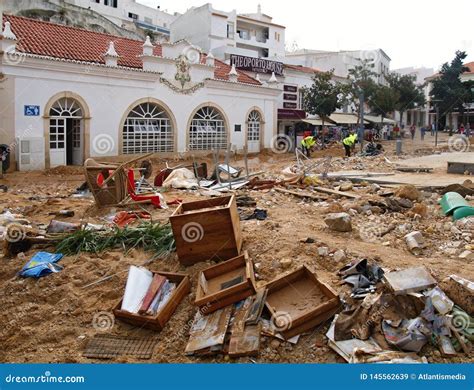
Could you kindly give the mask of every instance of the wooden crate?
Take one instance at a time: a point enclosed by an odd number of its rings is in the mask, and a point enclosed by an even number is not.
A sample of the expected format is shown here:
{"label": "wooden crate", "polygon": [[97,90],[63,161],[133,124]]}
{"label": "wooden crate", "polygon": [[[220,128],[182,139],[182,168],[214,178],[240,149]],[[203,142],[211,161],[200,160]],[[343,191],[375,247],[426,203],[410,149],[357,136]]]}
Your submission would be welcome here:
{"label": "wooden crate", "polygon": [[118,302],[113,311],[116,318],[133,325],[159,331],[161,331],[173,314],[180,303],[190,291],[191,287],[189,276],[185,274],[178,274],[163,272],[153,272],[167,278],[171,283],[176,283],[177,287],[172,293],[168,301],[160,311],[153,316],[136,314],[121,310],[122,300]]}
{"label": "wooden crate", "polygon": [[[204,315],[211,313],[219,309],[240,301],[250,296],[255,294],[255,279],[253,265],[245,250],[243,254],[234,258],[208,268],[199,273],[195,304],[201,311]],[[222,284],[236,279],[241,277],[241,281],[226,288],[221,288]]]}
{"label": "wooden crate", "polygon": [[340,303],[336,292],[327,285],[318,280],[317,275],[304,265],[296,271],[268,283],[266,287],[268,290],[266,301],[266,305],[270,312],[274,323],[277,329],[286,340],[311,329],[332,317],[340,308]]}
{"label": "wooden crate", "polygon": [[242,240],[239,217],[236,204],[235,196],[227,196],[186,203],[181,204],[174,212],[170,218],[176,245],[179,261],[184,265],[192,265],[198,262],[208,260],[226,260],[239,255],[242,247]]}

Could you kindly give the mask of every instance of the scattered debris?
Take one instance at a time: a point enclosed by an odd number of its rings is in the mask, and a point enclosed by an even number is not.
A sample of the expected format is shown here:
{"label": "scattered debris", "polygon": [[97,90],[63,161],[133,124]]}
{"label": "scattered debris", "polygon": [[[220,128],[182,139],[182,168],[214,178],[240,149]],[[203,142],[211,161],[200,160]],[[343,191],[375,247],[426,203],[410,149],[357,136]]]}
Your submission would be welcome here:
{"label": "scattered debris", "polygon": [[20,272],[20,276],[25,277],[29,277],[38,278],[42,277],[51,273],[55,273],[59,272],[64,268],[55,263],[62,259],[63,254],[59,253],[53,254],[45,252],[39,252],[34,255],[22,269]]}
{"label": "scattered debris", "polygon": [[87,343],[83,356],[87,358],[96,359],[113,359],[122,356],[130,356],[145,360],[151,358],[158,340],[152,337],[148,338],[138,338],[126,336],[117,336],[97,334]]}

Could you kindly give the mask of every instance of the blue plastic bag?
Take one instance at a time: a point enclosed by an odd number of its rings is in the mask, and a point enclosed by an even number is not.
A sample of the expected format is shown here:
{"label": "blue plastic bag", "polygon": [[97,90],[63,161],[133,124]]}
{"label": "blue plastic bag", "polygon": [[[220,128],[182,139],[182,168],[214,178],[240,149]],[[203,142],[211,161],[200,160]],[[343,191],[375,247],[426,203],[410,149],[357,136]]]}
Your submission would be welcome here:
{"label": "blue plastic bag", "polygon": [[30,277],[39,278],[48,274],[58,272],[64,268],[56,264],[63,256],[63,254],[53,254],[45,252],[38,252],[33,256],[23,268],[20,272],[20,276],[25,277]]}

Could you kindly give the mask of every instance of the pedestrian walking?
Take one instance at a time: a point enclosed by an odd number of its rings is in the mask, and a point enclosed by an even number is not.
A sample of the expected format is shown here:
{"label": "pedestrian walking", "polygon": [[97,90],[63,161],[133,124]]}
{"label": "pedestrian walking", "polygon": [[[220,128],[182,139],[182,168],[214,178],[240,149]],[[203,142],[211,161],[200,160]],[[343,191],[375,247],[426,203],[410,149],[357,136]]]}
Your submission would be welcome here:
{"label": "pedestrian walking", "polygon": [[416,127],[413,123],[413,125],[411,125],[410,130],[411,135],[411,139],[414,140],[416,131]]}

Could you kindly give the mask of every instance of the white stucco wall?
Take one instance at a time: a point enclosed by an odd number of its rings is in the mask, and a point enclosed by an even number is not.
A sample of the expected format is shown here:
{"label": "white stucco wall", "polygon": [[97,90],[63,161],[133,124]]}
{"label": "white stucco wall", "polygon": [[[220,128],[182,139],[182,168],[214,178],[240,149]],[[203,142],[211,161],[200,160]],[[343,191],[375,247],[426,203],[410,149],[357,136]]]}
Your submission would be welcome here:
{"label": "white stucco wall", "polygon": [[[175,152],[186,152],[189,123],[194,110],[204,104],[211,103],[220,108],[227,120],[228,139],[239,151],[244,148],[246,137],[246,116],[253,107],[257,107],[263,114],[265,125],[263,147],[270,147],[273,134],[276,130],[276,113],[279,90],[211,80],[205,81],[206,86],[189,95],[175,92],[159,81],[160,74],[147,73],[124,69],[64,62],[33,58],[28,58],[16,65],[2,64],[0,71],[15,80],[13,93],[15,104],[9,118],[3,118],[5,122],[11,121],[14,126],[15,137],[24,137],[27,128],[27,136],[44,138],[48,121],[44,119],[46,105],[54,95],[67,91],[80,96],[85,102],[90,113],[90,157],[116,156],[122,154],[119,148],[122,129],[122,120],[127,113],[129,106],[140,99],[153,98],[163,102],[176,121],[175,134],[177,145]],[[94,145],[104,136],[113,141],[107,153],[100,153]],[[25,116],[23,111],[25,105],[40,105],[40,116],[33,117]],[[209,76],[209,71],[197,64],[197,74]],[[0,89],[0,101],[8,99],[6,90]],[[234,124],[242,124],[242,132],[234,132]],[[173,62],[163,65],[163,69],[174,66]],[[196,77],[191,83],[204,81]]]}

